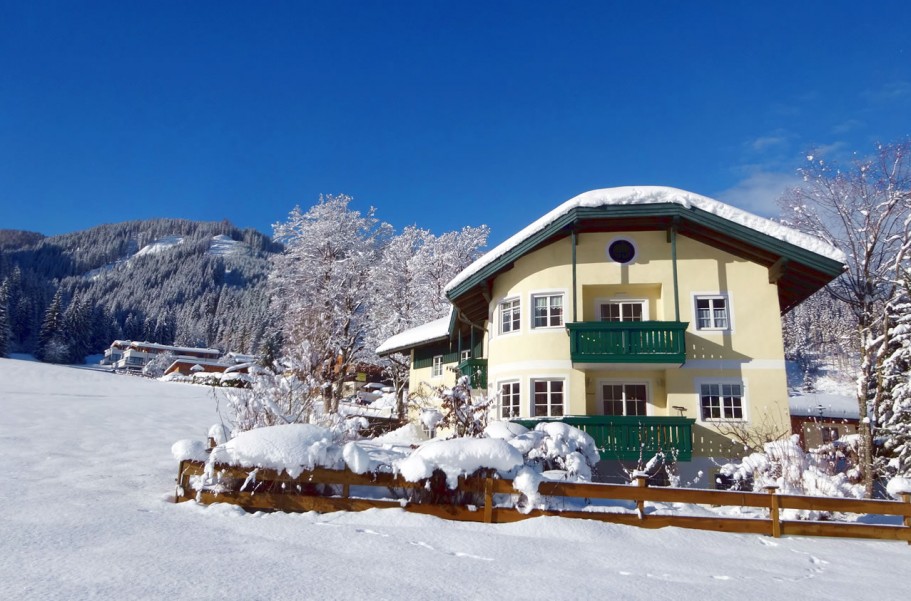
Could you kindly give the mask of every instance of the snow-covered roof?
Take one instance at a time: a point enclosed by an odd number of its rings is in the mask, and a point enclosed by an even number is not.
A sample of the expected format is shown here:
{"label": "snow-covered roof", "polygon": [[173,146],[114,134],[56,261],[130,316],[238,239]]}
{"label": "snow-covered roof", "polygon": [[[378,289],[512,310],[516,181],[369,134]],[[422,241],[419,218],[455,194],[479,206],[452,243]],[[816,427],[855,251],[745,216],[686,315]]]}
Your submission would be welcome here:
{"label": "snow-covered roof", "polygon": [[376,349],[376,354],[383,355],[410,348],[425,343],[445,339],[449,336],[449,328],[451,320],[451,310],[448,316],[430,322],[402,332],[389,338]]}
{"label": "snow-covered roof", "polygon": [[707,197],[675,188],[656,186],[630,186],[595,190],[583,193],[567,201],[520,231],[481,257],[457,275],[446,287],[447,293],[547,226],[574,209],[610,206],[674,203],[688,209],[694,207],[732,222],[822,256],[843,263],[846,259],[844,253],[826,242],[777,223]]}

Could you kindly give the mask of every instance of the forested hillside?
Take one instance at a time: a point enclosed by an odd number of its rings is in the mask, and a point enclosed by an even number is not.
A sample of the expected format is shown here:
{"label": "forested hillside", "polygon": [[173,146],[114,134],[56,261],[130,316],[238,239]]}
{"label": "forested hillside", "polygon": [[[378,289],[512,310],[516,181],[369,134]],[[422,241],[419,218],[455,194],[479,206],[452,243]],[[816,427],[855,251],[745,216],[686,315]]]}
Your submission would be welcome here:
{"label": "forested hillside", "polygon": [[29,352],[41,356],[52,339],[61,360],[76,361],[109,345],[112,340],[121,338],[193,346],[200,345],[239,351],[254,351],[268,325],[267,298],[263,284],[269,272],[269,257],[281,249],[269,237],[251,229],[240,230],[228,222],[197,222],[174,219],[158,219],[101,225],[84,231],[49,237],[30,232],[0,230],[0,296],[4,296],[9,330],[9,352]]}

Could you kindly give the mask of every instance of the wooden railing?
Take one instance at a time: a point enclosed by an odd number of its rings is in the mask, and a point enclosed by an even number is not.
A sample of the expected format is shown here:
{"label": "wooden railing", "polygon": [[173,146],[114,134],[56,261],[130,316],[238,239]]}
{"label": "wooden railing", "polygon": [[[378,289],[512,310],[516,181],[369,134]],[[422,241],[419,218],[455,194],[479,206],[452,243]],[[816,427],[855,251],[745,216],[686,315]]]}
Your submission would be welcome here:
{"label": "wooden railing", "polygon": [[641,322],[583,322],[567,323],[566,327],[570,337],[570,352],[573,363],[634,363],[682,365],[686,360],[685,333],[688,323],[673,321],[643,321]]}
{"label": "wooden railing", "polygon": [[473,358],[460,362],[457,367],[458,372],[463,376],[468,376],[471,388],[477,390],[486,390],[487,386],[488,362],[487,358]]}
{"label": "wooden railing", "polygon": [[580,429],[591,435],[603,460],[637,460],[643,457],[647,459],[658,452],[675,453],[677,461],[691,461],[693,445],[692,430],[695,419],[673,416],[625,416],[574,415],[558,418],[534,418],[513,420],[527,427],[532,428],[543,421],[560,421]]}
{"label": "wooden railing", "polygon": [[[366,510],[372,508],[397,508],[447,519],[489,523],[507,523],[545,515],[595,520],[651,528],[674,527],[723,532],[760,534],[770,536],[821,536],[911,541],[911,494],[902,494],[902,501],[866,500],[777,494],[773,487],[761,493],[654,487],[648,487],[646,478],[638,478],[635,486],[545,481],[538,486],[538,493],[552,500],[559,498],[631,501],[631,507],[628,512],[601,511],[595,502],[581,510],[542,510],[520,511],[515,504],[521,496],[513,487],[513,481],[485,475],[460,478],[456,490],[445,489],[445,478],[410,482],[399,476],[386,473],[357,474],[347,470],[314,469],[292,479],[286,472],[216,464],[212,470],[217,486],[204,487],[206,464],[196,461],[181,461],[179,467],[175,502],[195,500],[201,504],[230,503],[251,511],[321,512]],[[658,515],[650,512],[645,502],[762,508],[768,517],[743,518],[697,515]],[[839,521],[834,516],[826,521],[782,520],[780,511],[784,509],[891,516],[901,516],[902,524],[886,525]],[[440,502],[448,496],[453,499],[462,498],[461,502]],[[469,504],[464,501],[465,495],[475,495]],[[395,490],[400,498],[390,497]]]}

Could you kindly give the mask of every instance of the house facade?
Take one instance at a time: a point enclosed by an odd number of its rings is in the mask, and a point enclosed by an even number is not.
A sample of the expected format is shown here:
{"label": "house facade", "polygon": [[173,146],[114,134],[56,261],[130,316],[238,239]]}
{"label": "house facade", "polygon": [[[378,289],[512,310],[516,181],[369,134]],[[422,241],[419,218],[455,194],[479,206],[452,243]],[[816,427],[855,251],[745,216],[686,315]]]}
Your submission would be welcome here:
{"label": "house facade", "polygon": [[561,420],[583,428],[597,440],[603,461],[648,460],[657,450],[676,454],[684,473],[708,469],[720,458],[742,456],[742,444],[731,442],[746,432],[775,424],[787,427],[790,421],[780,316],[844,271],[843,254],[825,243],[711,199],[672,188],[632,187],[592,191],[567,201],[476,261],[446,286],[453,309],[449,317],[390,339],[378,350],[412,354],[411,393],[419,395],[437,385],[451,385],[459,374],[471,375],[473,388],[496,398],[498,418],[531,423],[537,420]]}
{"label": "house facade", "polygon": [[130,371],[141,371],[146,364],[155,356],[165,353],[171,353],[180,359],[197,359],[215,361],[222,355],[221,351],[214,349],[191,347],[185,347],[166,345],[155,343],[124,340],[115,340],[109,348],[105,350],[100,365],[109,365],[114,369]]}

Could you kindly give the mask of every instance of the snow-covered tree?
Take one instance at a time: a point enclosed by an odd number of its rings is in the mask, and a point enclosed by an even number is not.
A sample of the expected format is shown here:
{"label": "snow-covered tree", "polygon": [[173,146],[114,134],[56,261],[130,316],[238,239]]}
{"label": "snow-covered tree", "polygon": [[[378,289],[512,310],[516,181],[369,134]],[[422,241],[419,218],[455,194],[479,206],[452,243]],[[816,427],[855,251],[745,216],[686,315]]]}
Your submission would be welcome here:
{"label": "snow-covered tree", "polygon": [[89,352],[91,347],[91,315],[90,308],[85,305],[81,297],[77,293],[72,299],[63,314],[63,330],[69,352],[68,363],[82,363]]}
{"label": "snow-covered tree", "polygon": [[882,441],[879,457],[880,472],[889,477],[898,476],[911,477],[911,274],[905,273],[903,284],[904,293],[891,307],[894,323],[888,334],[890,344],[887,356],[883,364],[884,387],[888,390],[888,400],[881,405],[878,417],[879,428],[878,439]]}
{"label": "snow-covered tree", "polygon": [[[438,236],[415,226],[409,226],[390,240],[383,250],[372,275],[375,285],[371,292],[371,309],[372,323],[370,349],[375,349],[386,339],[405,330],[446,316],[450,306],[444,295],[445,285],[462,270],[475,260],[486,243],[489,232],[488,226],[468,227]],[[401,417],[405,414],[403,391],[408,381],[410,357],[402,354],[393,354],[387,357],[373,359],[384,367],[396,390],[397,412]]]}
{"label": "snow-covered tree", "polygon": [[300,362],[310,366],[309,376],[322,391],[326,412],[336,413],[344,381],[355,364],[362,358],[370,327],[369,300],[373,288],[372,273],[382,249],[392,229],[377,219],[372,208],[365,214],[350,208],[351,197],[342,195],[321,197],[319,203],[305,212],[298,207],[291,211],[287,220],[274,226],[275,238],[285,245],[285,251],[275,259],[270,279],[274,300],[278,300],[287,350],[306,348],[309,356]]}
{"label": "snow-covered tree", "polygon": [[58,289],[46,311],[39,334],[38,341],[37,357],[43,361],[55,363],[64,363],[68,360],[70,352],[66,337],[63,314],[62,290]]}
{"label": "snow-covered tree", "polygon": [[860,433],[862,438],[861,461],[867,495],[871,494],[876,476],[874,464],[874,443],[879,425],[879,417],[889,396],[882,370],[893,322],[890,307],[895,307],[900,288],[900,274],[907,269],[911,251],[911,140],[897,144],[880,145],[874,157],[856,160],[843,170],[811,154],[803,172],[804,184],[788,193],[782,200],[784,219],[787,224],[827,241],[846,252],[848,271],[827,287],[828,292],[849,307],[856,324],[856,340],[860,355],[860,371],[857,381],[857,395],[861,419]]}
{"label": "snow-covered tree", "polygon": [[0,286],[0,357],[7,357],[9,354],[11,331],[9,313],[9,283],[5,278]]}

